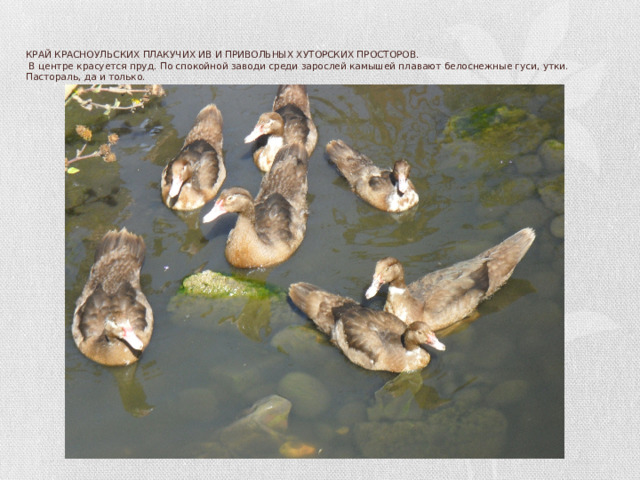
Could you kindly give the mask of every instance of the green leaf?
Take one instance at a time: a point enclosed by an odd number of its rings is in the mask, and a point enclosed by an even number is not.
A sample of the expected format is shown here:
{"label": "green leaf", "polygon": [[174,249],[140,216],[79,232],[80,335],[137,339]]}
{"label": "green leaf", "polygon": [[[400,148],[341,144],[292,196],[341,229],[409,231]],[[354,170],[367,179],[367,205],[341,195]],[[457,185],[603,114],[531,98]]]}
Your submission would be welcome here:
{"label": "green leaf", "polygon": [[66,172],[72,175],[78,173],[80,170],[78,168],[74,167],[69,167]]}

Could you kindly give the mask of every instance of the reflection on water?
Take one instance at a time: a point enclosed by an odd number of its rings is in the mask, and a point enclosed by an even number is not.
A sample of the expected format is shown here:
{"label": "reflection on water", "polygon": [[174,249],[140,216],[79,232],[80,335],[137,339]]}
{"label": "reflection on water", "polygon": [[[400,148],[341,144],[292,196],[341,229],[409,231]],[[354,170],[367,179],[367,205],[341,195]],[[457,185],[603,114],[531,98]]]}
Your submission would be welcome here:
{"label": "reflection on water", "polygon": [[[200,222],[203,212],[177,213],[165,208],[160,199],[160,174],[167,161],[179,150],[198,110],[214,101],[223,114],[227,187],[242,186],[256,194],[261,177],[251,158],[251,146],[242,142],[261,112],[270,110],[276,86],[167,86],[167,96],[134,113],[86,118],[86,111],[68,105],[65,128],[67,155],[81,146],[74,133],[76,123],[119,135],[116,164],[94,158],[75,163],[81,172],[66,176],[66,456],[71,457],[514,457],[559,457],[563,456],[564,152],[564,90],[556,86],[309,86],[311,110],[320,138],[309,163],[309,219],[305,241],[290,260],[272,269],[249,271],[231,269],[224,257],[224,244],[235,219],[231,217],[207,226]],[[438,335],[446,336],[447,352],[432,352],[432,363],[422,371],[403,375],[366,371],[353,365],[283,296],[264,299],[191,297],[177,293],[184,277],[206,269],[266,281],[285,291],[292,282],[306,281],[362,302],[377,260],[391,254],[403,262],[408,283],[431,271],[474,256],[527,225],[536,229],[537,239],[507,284],[469,318]],[[102,367],[84,358],[73,344],[70,328],[75,302],[88,276],[97,242],[108,229],[124,227],[144,237],[148,250],[140,281],[157,318],[153,338],[138,364],[120,369]],[[400,215],[378,211],[356,197],[326,158],[324,146],[337,137],[386,167],[402,156],[412,165],[411,178],[421,197],[417,207]],[[381,309],[385,292],[366,304]]]}

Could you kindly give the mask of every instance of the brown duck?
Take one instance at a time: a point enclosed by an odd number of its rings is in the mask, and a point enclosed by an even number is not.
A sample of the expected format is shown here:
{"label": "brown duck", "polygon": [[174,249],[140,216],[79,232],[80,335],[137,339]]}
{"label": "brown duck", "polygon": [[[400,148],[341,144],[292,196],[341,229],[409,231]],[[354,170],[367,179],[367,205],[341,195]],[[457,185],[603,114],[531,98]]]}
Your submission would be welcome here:
{"label": "brown duck", "polygon": [[145,245],[142,237],[130,233],[124,228],[120,231],[109,231],[103,238],[97,248],[93,265],[87,282],[76,304],[72,325],[72,333],[75,343],[83,354],[92,360],[104,365],[113,366],[127,365],[136,362],[149,343],[152,333],[154,321],[152,310],[140,286],[140,271],[145,253]]}
{"label": "brown duck", "polygon": [[246,144],[258,140],[261,136],[266,136],[266,143],[255,150],[253,156],[254,162],[259,169],[264,172],[269,171],[278,151],[283,145],[299,143],[305,147],[308,157],[310,157],[317,143],[317,129],[311,118],[309,99],[304,85],[280,85],[273,104],[273,111],[261,114],[252,132],[244,140]]}
{"label": "brown duck", "polygon": [[368,157],[354,149],[341,140],[332,140],[327,145],[326,149],[331,163],[335,164],[341,174],[345,177],[354,193],[376,208],[389,212],[401,212],[409,209],[418,203],[419,197],[412,183],[408,178],[410,170],[410,166],[406,160],[396,160],[392,170],[380,170]]}
{"label": "brown duck", "polygon": [[254,200],[247,190],[236,187],[224,190],[216,201],[214,207],[202,220],[205,224],[226,213],[239,213],[236,225],[229,234],[224,254],[231,265],[241,268],[269,267],[285,261],[294,253],[304,238],[308,213],[307,208],[307,170],[308,162],[307,153],[302,145],[294,144],[282,148],[277,154],[271,169],[263,177],[259,192]]}
{"label": "brown duck", "polygon": [[201,207],[215,197],[226,177],[226,171],[223,158],[223,121],[221,113],[213,103],[202,109],[198,115],[195,124],[188,134],[181,150],[176,157],[169,162],[162,172],[161,185],[161,192],[164,203],[170,208],[178,210],[193,210]]}
{"label": "brown duck", "polygon": [[478,304],[493,295],[510,277],[516,266],[527,252],[535,237],[533,229],[525,228],[500,243],[469,260],[463,261],[446,268],[430,273],[407,286],[405,282],[403,266],[396,258],[388,257],[377,262],[371,285],[366,292],[366,298],[372,298],[383,284],[390,284],[384,310],[395,315],[407,324],[416,321],[424,321],[436,332],[461,320],[474,311]]}
{"label": "brown duck", "polygon": [[294,304],[306,314],[322,332],[329,336],[332,343],[338,347],[351,362],[366,369],[399,372],[417,370],[425,367],[430,361],[430,354],[420,346],[429,345],[440,350],[446,349],[425,322],[415,322],[407,326],[395,316],[386,312],[373,310],[359,305],[352,299],[332,294],[308,283],[297,283],[290,286],[289,295]]}

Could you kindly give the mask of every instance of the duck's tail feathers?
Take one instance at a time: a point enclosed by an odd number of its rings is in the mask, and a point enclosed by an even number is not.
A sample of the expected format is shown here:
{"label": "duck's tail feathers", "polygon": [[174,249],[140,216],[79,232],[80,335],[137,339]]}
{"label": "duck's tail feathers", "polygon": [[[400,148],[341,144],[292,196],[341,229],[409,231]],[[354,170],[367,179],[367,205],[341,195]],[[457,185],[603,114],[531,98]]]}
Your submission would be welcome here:
{"label": "duck's tail feathers", "polygon": [[273,111],[276,111],[286,105],[295,105],[309,118],[311,119],[309,98],[307,93],[306,86],[302,85],[279,85],[276,96],[274,100]]}
{"label": "duck's tail feathers", "polygon": [[355,303],[353,300],[327,292],[311,284],[304,282],[292,284],[289,289],[289,296],[294,304],[308,316],[324,334],[330,335],[336,320],[333,311],[335,308],[340,307],[347,303]]}
{"label": "duck's tail feathers", "polygon": [[94,262],[97,262],[102,256],[114,251],[120,250],[124,250],[134,257],[141,266],[144,259],[146,249],[144,241],[142,237],[131,233],[124,227],[119,231],[113,230],[106,233],[102,239],[96,250]]}
{"label": "duck's tail feathers", "polygon": [[486,295],[489,296],[499,289],[509,278],[518,264],[526,253],[535,239],[535,231],[531,228],[524,228],[497,245],[484,252],[483,256],[487,259],[487,263],[489,282],[489,286]]}
{"label": "duck's tail feathers", "polygon": [[198,114],[194,125],[188,134],[184,144],[186,146],[198,140],[205,140],[220,153],[223,146],[223,119],[221,113],[215,104],[209,104],[202,109]]}
{"label": "duck's tail feathers", "polygon": [[326,150],[330,162],[334,164],[340,172],[350,183],[354,183],[358,178],[361,171],[373,165],[370,159],[341,140],[332,140],[326,145]]}

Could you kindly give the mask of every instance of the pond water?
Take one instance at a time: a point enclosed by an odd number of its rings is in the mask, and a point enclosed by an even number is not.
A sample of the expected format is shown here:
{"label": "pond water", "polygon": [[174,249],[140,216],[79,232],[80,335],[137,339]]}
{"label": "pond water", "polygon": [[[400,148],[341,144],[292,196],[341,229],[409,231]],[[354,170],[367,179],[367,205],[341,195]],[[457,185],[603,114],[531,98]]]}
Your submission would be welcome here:
{"label": "pond water", "polygon": [[[281,457],[305,455],[316,458],[411,457],[562,457],[564,453],[564,283],[563,196],[564,90],[562,86],[308,86],[312,113],[320,137],[309,164],[309,216],[305,240],[289,261],[268,270],[241,271],[229,266],[224,256],[225,240],[237,217],[228,214],[211,225],[200,221],[211,205],[190,214],[176,213],[162,205],[159,181],[163,167],[179,150],[200,109],[213,101],[223,114],[225,161],[228,172],[224,187],[241,186],[256,194],[262,177],[251,159],[251,146],[242,143],[261,113],[270,110],[277,86],[164,86],[166,94],[133,113],[88,112],[71,103],[66,108],[66,154],[70,159],[83,144],[74,129],[80,123],[94,130],[87,152],[104,142],[108,133],[118,133],[119,141],[112,148],[118,162],[106,163],[98,157],[77,162],[78,174],[66,174],[66,456],[70,458],[123,457]],[[432,352],[432,362],[421,372],[400,375],[368,371],[353,365],[314,328],[312,323],[282,295],[260,300],[177,297],[183,277],[205,269],[262,280],[285,291],[292,282],[306,281],[362,302],[377,260],[391,254],[403,262],[408,283],[435,269],[472,257],[527,225],[536,229],[537,238],[509,281],[497,294],[479,306],[478,317],[439,337],[447,346],[446,352]],[[148,249],[140,281],[156,317],[152,340],[137,364],[121,368],[104,367],[85,358],[74,345],[70,330],[75,303],[89,274],[97,242],[110,229],[125,227],[143,237]],[[421,197],[417,207],[401,216],[378,211],[356,197],[326,158],[325,145],[333,138],[342,139],[386,168],[402,156],[412,165],[411,177]],[[269,406],[283,411],[276,426],[249,408],[266,397]],[[382,309],[386,289],[367,305]],[[94,100],[113,102],[113,98],[101,93]]]}

